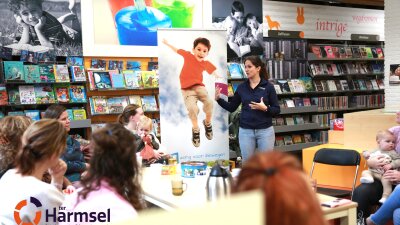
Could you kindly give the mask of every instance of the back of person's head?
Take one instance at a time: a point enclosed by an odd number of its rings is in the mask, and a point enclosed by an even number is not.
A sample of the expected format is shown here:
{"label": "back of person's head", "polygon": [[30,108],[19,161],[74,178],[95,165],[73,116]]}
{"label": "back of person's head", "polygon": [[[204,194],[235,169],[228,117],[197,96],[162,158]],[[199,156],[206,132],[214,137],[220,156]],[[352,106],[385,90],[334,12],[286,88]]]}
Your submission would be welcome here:
{"label": "back of person's head", "polygon": [[137,112],[137,109],[141,107],[140,106],[135,104],[130,104],[126,106],[123,111],[118,117],[117,122],[119,122],[121,124],[125,125],[129,123],[129,120],[130,116],[135,116]]}
{"label": "back of person's head", "polygon": [[66,111],[66,108],[64,106],[56,104],[52,104],[54,105],[49,106],[44,113],[43,118],[52,119],[59,119],[62,113]]}
{"label": "back of person's head", "polygon": [[394,137],[393,133],[388,130],[379,130],[376,135],[376,141],[379,141],[385,138],[392,138]]}
{"label": "back of person's head", "polygon": [[149,117],[145,116],[141,116],[139,121],[138,124],[138,129],[140,128],[147,127],[151,130],[153,126],[153,122],[152,121]]}
{"label": "back of person's head", "polygon": [[24,116],[7,116],[0,120],[0,172],[5,170],[9,168],[14,162],[14,160],[19,149],[21,148],[22,142],[21,137],[22,139],[23,134],[32,122],[31,118]]}
{"label": "back of person's head", "polygon": [[234,1],[232,4],[231,9],[231,13],[234,14],[235,12],[239,12],[244,13],[244,5],[239,1]]}
{"label": "back of person's head", "polygon": [[143,205],[141,196],[142,192],[139,182],[139,169],[136,158],[136,153],[135,138],[133,134],[122,125],[118,123],[110,123],[93,133],[90,146],[92,149],[93,155],[90,161],[90,165],[87,176],[82,179],[83,190],[78,194],[85,199],[90,192],[97,189],[100,185],[101,181],[107,181],[110,186],[111,186],[136,209],[142,209]]}
{"label": "back of person's head", "polygon": [[247,61],[249,61],[256,67],[260,67],[260,77],[265,79],[268,80],[268,72],[267,74],[265,63],[261,60],[259,56],[253,55],[254,56],[249,56],[245,58],[244,63]]}
{"label": "back of person's head", "polygon": [[8,0],[8,7],[15,13],[19,13],[18,11],[20,10],[21,6],[25,6],[29,4],[34,4],[40,6],[41,9],[42,7],[43,0]]}
{"label": "back of person's head", "polygon": [[235,187],[233,192],[240,192],[260,189],[264,192],[266,216],[265,224],[294,225],[292,224],[311,225],[321,225],[325,224],[322,211],[316,195],[312,189],[306,175],[302,170],[300,162],[293,156],[280,152],[267,152],[255,154],[245,163],[240,173]]}
{"label": "back of person's head", "polygon": [[208,51],[210,51],[211,47],[210,41],[206,38],[201,37],[197,38],[196,38],[193,43],[193,49],[196,48],[197,45],[201,43],[202,44],[208,48]]}
{"label": "back of person's head", "polygon": [[49,159],[54,156],[60,156],[65,149],[66,145],[67,133],[64,127],[61,123],[54,119],[42,119],[31,124],[24,133],[22,137],[22,146],[17,155],[15,162],[15,164],[19,172],[23,175],[31,174],[33,172],[36,163],[43,162],[43,160]]}

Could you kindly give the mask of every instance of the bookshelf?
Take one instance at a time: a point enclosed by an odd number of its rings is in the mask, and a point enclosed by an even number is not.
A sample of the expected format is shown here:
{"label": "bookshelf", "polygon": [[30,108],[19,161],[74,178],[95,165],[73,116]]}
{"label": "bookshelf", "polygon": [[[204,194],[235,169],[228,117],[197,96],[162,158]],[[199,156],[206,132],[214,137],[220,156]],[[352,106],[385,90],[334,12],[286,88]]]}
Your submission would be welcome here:
{"label": "bookshelf", "polygon": [[[71,68],[66,63],[66,57],[55,57],[49,61],[38,61],[34,63],[31,62],[21,61],[20,56],[16,55],[1,59],[0,60],[1,73],[0,78],[0,102],[1,108],[0,110],[1,116],[12,115],[25,115],[30,117],[34,120],[38,120],[42,118],[42,113],[52,104],[59,104],[66,107],[71,121],[71,134],[78,134],[87,138],[87,130],[91,125],[91,121],[87,115],[86,110],[87,100],[85,87],[87,83],[83,80],[78,78],[76,74],[71,72]],[[79,96],[74,90],[80,89]]]}

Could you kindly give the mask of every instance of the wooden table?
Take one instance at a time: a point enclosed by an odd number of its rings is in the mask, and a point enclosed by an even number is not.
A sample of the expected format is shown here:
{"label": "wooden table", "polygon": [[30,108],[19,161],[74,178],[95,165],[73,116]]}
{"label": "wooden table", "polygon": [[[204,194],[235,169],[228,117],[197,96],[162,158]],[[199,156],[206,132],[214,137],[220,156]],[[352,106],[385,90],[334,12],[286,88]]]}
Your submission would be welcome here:
{"label": "wooden table", "polygon": [[[353,202],[351,203],[333,208],[325,207],[326,206],[321,206],[323,210],[324,215],[326,219],[326,220],[339,219],[340,219],[340,225],[356,225],[357,223],[357,212],[356,214],[357,203]],[[323,202],[333,200],[337,198],[329,196],[325,195],[319,194],[318,195],[320,202]]]}

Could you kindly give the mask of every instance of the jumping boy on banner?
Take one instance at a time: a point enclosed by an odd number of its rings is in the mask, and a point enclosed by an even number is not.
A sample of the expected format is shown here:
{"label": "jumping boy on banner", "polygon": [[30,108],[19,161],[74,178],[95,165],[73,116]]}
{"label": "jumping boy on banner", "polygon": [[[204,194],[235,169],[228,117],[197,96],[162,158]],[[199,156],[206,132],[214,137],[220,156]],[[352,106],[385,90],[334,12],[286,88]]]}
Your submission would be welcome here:
{"label": "jumping boy on banner", "polygon": [[184,99],[184,102],[188,112],[189,117],[192,123],[192,142],[195,147],[200,147],[200,129],[198,123],[198,117],[199,109],[197,105],[197,101],[201,101],[203,104],[203,110],[207,116],[203,122],[205,130],[205,136],[210,141],[213,137],[212,124],[211,124],[213,109],[213,100],[209,97],[203,81],[203,72],[205,71],[209,74],[215,76],[215,78],[219,78],[216,72],[216,67],[210,62],[205,59],[207,56],[211,47],[210,41],[206,38],[200,37],[195,39],[193,45],[192,53],[183,49],[179,49],[169,44],[167,40],[163,39],[163,43],[184,58],[184,63],[180,75],[180,80],[182,95]]}

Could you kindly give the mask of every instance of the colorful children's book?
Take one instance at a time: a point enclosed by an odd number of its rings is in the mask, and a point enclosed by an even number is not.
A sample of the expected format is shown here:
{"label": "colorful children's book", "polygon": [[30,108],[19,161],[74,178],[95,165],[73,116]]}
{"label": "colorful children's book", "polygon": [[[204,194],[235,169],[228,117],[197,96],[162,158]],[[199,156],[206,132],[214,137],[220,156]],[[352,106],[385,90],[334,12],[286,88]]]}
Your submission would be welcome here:
{"label": "colorful children's book", "polygon": [[235,79],[239,79],[244,78],[243,75],[240,64],[236,63],[229,63],[228,65],[228,69],[230,76],[230,78]]}
{"label": "colorful children's book", "polygon": [[96,89],[108,89],[112,88],[112,85],[110,75],[108,71],[104,72],[97,71],[93,71],[93,77],[94,85]]}
{"label": "colorful children's book", "polygon": [[107,103],[108,109],[110,114],[118,114],[122,113],[124,108],[128,105],[128,98],[125,96],[121,96],[123,97],[117,97],[109,98],[107,99]]}
{"label": "colorful children's book", "polygon": [[63,64],[55,64],[54,67],[54,71],[55,81],[58,82],[70,82],[69,74],[67,65]]}
{"label": "colorful children's book", "polygon": [[56,102],[54,91],[51,85],[43,84],[39,84],[41,85],[36,85],[34,86],[36,101],[37,104],[51,104]]}
{"label": "colorful children's book", "polygon": [[117,70],[122,71],[123,69],[123,61],[121,61],[109,60],[108,69],[109,70]]}
{"label": "colorful children's book", "polygon": [[[230,97],[234,95],[233,87],[231,83],[229,83],[228,86],[228,97]],[[277,86],[280,88],[278,84]],[[275,88],[275,85],[274,86]]]}
{"label": "colorful children's book", "polygon": [[148,62],[148,70],[151,71],[158,70],[158,62],[157,62],[152,61]]}
{"label": "colorful children's book", "polygon": [[158,82],[158,77],[156,72],[154,71],[138,71],[136,72],[140,73],[142,80],[144,89],[145,88],[157,88],[159,83]]}
{"label": "colorful children's book", "polygon": [[141,62],[139,61],[127,61],[126,70],[141,71]]}
{"label": "colorful children's book", "polygon": [[39,67],[40,78],[41,82],[55,82],[54,68],[53,65],[49,64],[40,64]]}
{"label": "colorful children's book", "polygon": [[220,98],[221,98],[227,101],[228,99],[228,84],[221,82],[215,82],[215,87],[216,91],[218,88],[220,91]]}
{"label": "colorful children's book", "polygon": [[70,121],[74,120],[73,111],[72,109],[67,109],[66,112],[67,110],[68,117]]}
{"label": "colorful children's book", "polygon": [[8,103],[11,104],[21,104],[20,100],[20,96],[18,87],[11,87],[7,90],[8,92]]}
{"label": "colorful children's book", "polygon": [[70,85],[69,92],[70,102],[72,103],[87,102],[86,98],[86,94],[85,87],[84,85]]}
{"label": "colorful children's book", "polygon": [[141,75],[140,71],[125,70],[123,72],[125,79],[126,88],[142,88],[143,86],[142,78]]}
{"label": "colorful children's book", "polygon": [[25,115],[24,111],[10,111],[6,114],[9,116],[25,116]]}
{"label": "colorful children's book", "polygon": [[72,109],[73,116],[74,120],[85,120],[87,118],[86,114],[86,110],[84,109]]}
{"label": "colorful children's book", "polygon": [[66,58],[66,63],[68,67],[73,66],[83,66],[83,57],[71,56]]}
{"label": "colorful children's book", "polygon": [[136,95],[131,95],[133,96],[128,96],[129,100],[129,104],[135,104],[139,106],[142,106],[142,102],[141,97]]}
{"label": "colorful children's book", "polygon": [[23,62],[15,61],[4,61],[3,63],[4,67],[5,79],[7,81],[23,81],[24,79],[24,69]]}
{"label": "colorful children's book", "polygon": [[70,101],[69,94],[69,85],[65,84],[55,84],[54,87],[55,91],[54,89],[57,98],[57,102],[62,103],[68,103]]}
{"label": "colorful children's book", "polygon": [[77,82],[82,81],[86,81],[85,70],[84,71],[84,66],[71,66],[70,69],[71,73],[72,81]]}
{"label": "colorful children's book", "polygon": [[111,73],[110,71],[112,86],[114,88],[125,88],[125,86],[124,75],[120,73]]}
{"label": "colorful children's book", "polygon": [[142,107],[144,111],[158,111],[158,109],[156,101],[155,96],[151,96],[153,95],[149,96],[142,96]]}
{"label": "colorful children's book", "polygon": [[91,64],[91,68],[95,69],[104,70],[106,69],[106,62],[105,60],[97,59],[92,59]]}
{"label": "colorful children's book", "polygon": [[384,57],[384,55],[383,48],[376,48],[377,54],[379,59],[383,59]]}
{"label": "colorful children's book", "polygon": [[107,114],[108,112],[107,102],[107,98],[103,96],[94,96],[90,98],[89,97],[91,108],[91,112],[93,115],[100,114]]}
{"label": "colorful children's book", "polygon": [[19,92],[21,104],[36,104],[35,93],[34,86],[32,85],[21,85],[17,88],[19,88]]}
{"label": "colorful children's book", "polygon": [[40,111],[38,110],[24,110],[24,112],[25,116],[30,117],[33,121],[37,121],[40,120]]}
{"label": "colorful children's book", "polygon": [[6,87],[4,84],[0,84],[0,105],[7,105],[8,103],[8,97]]}
{"label": "colorful children's book", "polygon": [[24,69],[25,81],[27,83],[37,83],[41,82],[40,77],[39,66],[37,65],[24,65]]}

